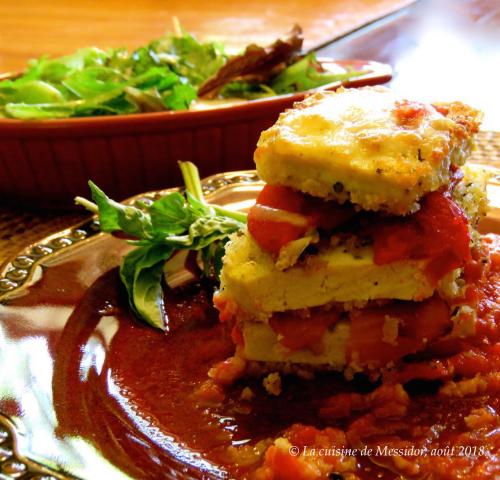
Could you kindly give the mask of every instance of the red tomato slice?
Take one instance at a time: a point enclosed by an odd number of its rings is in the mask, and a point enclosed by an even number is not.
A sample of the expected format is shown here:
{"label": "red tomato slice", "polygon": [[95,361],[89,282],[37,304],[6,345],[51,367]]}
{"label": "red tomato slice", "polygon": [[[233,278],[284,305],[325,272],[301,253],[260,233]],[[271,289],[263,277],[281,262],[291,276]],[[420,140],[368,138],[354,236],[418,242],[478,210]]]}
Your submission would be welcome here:
{"label": "red tomato slice", "polygon": [[261,209],[254,207],[250,209],[248,217],[248,228],[251,235],[263,249],[277,255],[281,248],[290,242],[304,236],[308,228],[320,228],[328,231],[343,223],[354,215],[354,209],[349,205],[340,205],[334,202],[328,202],[301,193],[288,187],[266,185],[257,198],[255,204],[275,209],[275,213],[288,212],[302,216],[305,225],[299,225],[286,219],[286,215],[281,216],[286,220],[280,221],[271,218]]}
{"label": "red tomato slice", "polygon": [[398,124],[404,126],[418,126],[421,122],[425,116],[429,114],[429,111],[425,105],[419,102],[404,100],[396,102],[396,108],[392,112]]}
{"label": "red tomato slice", "polygon": [[265,250],[274,254],[278,254],[281,248],[290,242],[298,239],[305,235],[307,228],[296,226],[286,222],[278,222],[267,219],[260,218],[259,211],[253,207],[249,212],[247,220],[247,224],[249,232],[259,245]]}
{"label": "red tomato slice", "polygon": [[[449,306],[442,300],[436,296],[423,302],[399,302],[386,306],[361,309],[352,311],[350,316],[351,326],[351,332],[348,349],[351,359],[355,359],[362,365],[382,366],[391,361],[395,361],[406,355],[422,350],[428,342],[444,334],[450,323]],[[398,335],[393,344],[384,339],[384,327],[387,317],[398,318]]]}
{"label": "red tomato slice", "polygon": [[288,187],[281,186],[265,185],[259,194],[256,201],[257,204],[264,205],[278,209],[292,212],[301,213],[303,209],[305,201],[304,195],[298,191],[292,189]]}
{"label": "red tomato slice", "polygon": [[[275,221],[264,216],[258,208],[252,207],[249,212],[247,222],[248,230],[257,243],[265,250],[274,254],[278,254],[281,248],[292,241],[302,237],[307,230],[307,226],[299,226],[291,224],[285,221]],[[287,187],[265,185],[256,200],[256,205],[262,205],[276,209],[296,213],[300,213],[303,207],[304,201],[304,197],[301,193]]]}
{"label": "red tomato slice", "polygon": [[263,478],[277,480],[313,480],[319,478],[316,468],[304,460],[299,456],[294,456],[287,450],[281,449],[272,444],[266,451],[264,458],[265,472],[271,473],[258,478]]}
{"label": "red tomato slice", "polygon": [[421,209],[415,214],[404,219],[391,219],[373,229],[372,233],[374,240],[374,262],[379,265],[406,259],[430,259],[426,272],[429,279],[435,283],[447,273],[454,269],[465,265],[471,260],[470,245],[470,238],[467,219],[461,209],[444,192],[432,192],[426,196],[422,203]]}

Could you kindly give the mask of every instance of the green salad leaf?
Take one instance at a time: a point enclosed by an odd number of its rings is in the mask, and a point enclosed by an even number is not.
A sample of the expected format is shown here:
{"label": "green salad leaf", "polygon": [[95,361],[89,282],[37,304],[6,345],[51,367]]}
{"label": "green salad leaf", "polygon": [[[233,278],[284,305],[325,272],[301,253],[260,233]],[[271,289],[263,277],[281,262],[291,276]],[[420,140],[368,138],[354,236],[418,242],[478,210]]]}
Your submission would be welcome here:
{"label": "green salad leaf", "polygon": [[188,108],[192,101],[196,99],[197,97],[196,89],[192,86],[188,84],[180,84],[174,86],[169,94],[164,97],[164,104],[168,109],[175,110],[183,110]]}
{"label": "green salad leaf", "polygon": [[194,85],[199,85],[218,71],[228,59],[224,52],[224,48],[222,44],[213,42],[203,43],[198,42],[193,36],[184,32],[182,36],[174,36],[167,38],[168,46],[162,46],[162,40],[155,42],[158,48],[168,50],[175,58],[173,65],[174,70],[181,76],[185,77]]}
{"label": "green salad leaf", "polygon": [[366,72],[353,70],[342,73],[335,73],[323,71],[314,53],[311,53],[299,61],[289,66],[275,78],[271,83],[271,87],[276,94],[290,93],[292,91],[297,92],[316,88],[329,83],[346,80],[353,77],[366,73]]}
{"label": "green salad leaf", "polygon": [[126,114],[140,112],[188,109],[192,101],[197,98],[197,86],[219,69],[227,59],[222,46],[211,42],[201,43],[188,33],[183,33],[179,36],[168,35],[132,52],[122,48],[105,51],[95,48],[80,49],[73,54],[53,59],[42,58],[30,62],[27,71],[17,78],[0,81],[0,117],[27,119],[65,118],[69,117]]}
{"label": "green salad leaf", "polygon": [[194,250],[199,252],[204,274],[209,277],[218,277],[222,264],[222,258],[229,235],[243,228],[246,222],[246,214],[225,209],[219,206],[209,204],[205,201],[197,168],[191,162],[179,162],[186,187],[185,193],[173,192],[148,204],[142,203],[137,206],[124,205],[111,199],[98,187],[92,182],[88,182],[94,203],[80,197],[76,198],[77,203],[98,214],[100,229],[104,232],[120,232],[129,238],[129,243],[137,247],[125,256],[120,269],[120,277],[127,290],[131,307],[140,318],[157,328],[164,329],[168,327],[163,306],[163,296],[162,281],[165,262],[178,250]]}
{"label": "green salad leaf", "polygon": [[222,97],[229,98],[233,97],[236,98],[242,98],[250,100],[269,97],[277,95],[277,93],[268,85],[261,83],[252,83],[241,81],[235,81],[226,85],[221,89],[220,94]]}
{"label": "green salad leaf", "polygon": [[323,71],[314,54],[299,56],[302,40],[300,27],[295,26],[289,39],[284,41],[278,40],[267,48],[248,46],[241,55],[227,56],[221,43],[213,42],[201,42],[174,23],[176,34],[168,34],[131,52],[124,48],[104,50],[95,47],[81,49],[70,55],[50,59],[45,56],[29,62],[26,72],[16,78],[0,81],[0,117],[29,120],[107,115],[118,115],[169,110],[187,110],[197,98],[242,98],[250,100],[314,88],[335,81],[344,80],[363,73],[354,71],[339,74]]}
{"label": "green salad leaf", "polygon": [[7,104],[4,111],[9,117],[25,120],[29,120],[34,118],[41,119],[51,119],[66,118],[70,116],[73,110],[70,106],[58,104],[43,104],[33,105],[22,103],[18,103],[16,104]]}

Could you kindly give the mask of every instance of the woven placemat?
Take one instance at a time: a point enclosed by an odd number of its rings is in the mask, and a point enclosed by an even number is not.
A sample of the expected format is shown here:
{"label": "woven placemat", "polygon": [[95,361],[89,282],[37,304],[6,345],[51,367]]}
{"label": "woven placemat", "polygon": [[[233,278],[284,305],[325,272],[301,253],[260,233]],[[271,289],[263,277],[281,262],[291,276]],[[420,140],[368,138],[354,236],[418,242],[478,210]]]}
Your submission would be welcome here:
{"label": "woven placemat", "polygon": [[[44,237],[78,223],[89,217],[85,214],[66,213],[31,210],[14,207],[0,208],[0,265],[15,255],[26,246]],[[473,154],[471,161],[478,163],[500,167],[500,132],[488,132],[479,132],[477,139],[477,148]]]}

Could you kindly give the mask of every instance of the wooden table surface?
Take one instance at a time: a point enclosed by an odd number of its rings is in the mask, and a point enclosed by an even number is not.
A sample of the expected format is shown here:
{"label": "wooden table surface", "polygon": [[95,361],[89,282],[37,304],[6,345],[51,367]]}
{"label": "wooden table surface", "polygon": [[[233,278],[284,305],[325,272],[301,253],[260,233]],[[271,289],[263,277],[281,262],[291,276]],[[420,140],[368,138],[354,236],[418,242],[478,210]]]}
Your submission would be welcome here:
{"label": "wooden table surface", "polygon": [[0,5],[0,72],[21,70],[28,59],[44,54],[59,55],[87,46],[112,47],[127,46],[136,48],[172,29],[172,16],[177,16],[183,27],[201,38],[223,40],[231,46],[242,46],[252,42],[267,44],[286,32],[297,22],[303,27],[306,39],[305,48],[323,44],[343,33],[409,4],[415,0],[318,0],[308,3],[301,0],[268,0],[264,3],[245,0],[73,0],[1,0]]}

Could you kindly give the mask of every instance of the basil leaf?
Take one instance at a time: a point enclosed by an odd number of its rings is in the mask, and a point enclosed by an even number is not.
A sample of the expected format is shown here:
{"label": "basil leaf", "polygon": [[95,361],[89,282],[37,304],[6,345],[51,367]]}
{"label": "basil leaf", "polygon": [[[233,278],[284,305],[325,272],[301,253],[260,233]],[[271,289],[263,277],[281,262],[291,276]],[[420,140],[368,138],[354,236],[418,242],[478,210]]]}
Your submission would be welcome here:
{"label": "basil leaf", "polygon": [[223,263],[222,260],[225,253],[225,245],[228,241],[228,237],[219,241],[217,241],[203,248],[201,252],[203,265],[203,271],[204,275],[208,278],[213,278],[217,281],[220,281],[220,272],[221,272]]}
{"label": "basil leaf", "polygon": [[99,209],[99,222],[101,230],[105,232],[112,232],[121,230],[128,235],[139,238],[152,238],[152,228],[150,216],[138,208],[121,204],[111,199],[98,187],[93,182],[89,181],[89,185],[92,193],[92,197]]}
{"label": "basil leaf", "polygon": [[242,228],[243,224],[234,219],[211,216],[199,217],[190,225],[188,230],[184,235],[174,236],[172,235],[165,238],[166,243],[178,249],[188,249],[199,250],[204,248],[214,242],[225,238],[230,234]]}
{"label": "basil leaf", "polygon": [[130,304],[132,308],[138,316],[151,325],[164,331],[167,327],[167,323],[164,309],[162,285],[162,281],[163,267],[165,262],[173,254],[173,248],[163,245],[156,244],[148,247],[144,247],[133,250],[125,256],[120,271],[120,277],[127,290]]}
{"label": "basil leaf", "polygon": [[214,213],[210,206],[209,206],[204,202],[196,198],[191,192],[187,191],[186,196],[189,205],[191,209],[196,216],[200,216],[213,215]]}
{"label": "basil leaf", "polygon": [[151,217],[152,226],[155,231],[160,231],[162,235],[172,234],[176,235],[185,231],[194,220],[195,214],[186,205],[185,197],[177,191],[155,201],[148,209]]}

